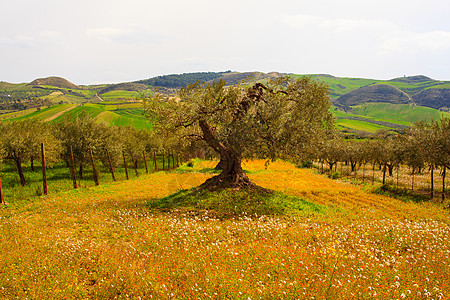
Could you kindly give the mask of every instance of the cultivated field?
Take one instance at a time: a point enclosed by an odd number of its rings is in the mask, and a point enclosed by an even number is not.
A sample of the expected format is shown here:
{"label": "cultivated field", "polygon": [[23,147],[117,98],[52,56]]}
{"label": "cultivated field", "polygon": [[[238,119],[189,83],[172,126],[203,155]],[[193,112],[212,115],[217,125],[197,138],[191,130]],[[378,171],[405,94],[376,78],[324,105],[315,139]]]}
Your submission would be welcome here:
{"label": "cultivated field", "polygon": [[[0,298],[7,299],[152,299],[290,299],[294,298],[329,299],[448,299],[450,295],[450,214],[441,204],[401,201],[374,194],[361,186],[329,179],[322,175],[281,162],[270,164],[266,170],[263,161],[254,161],[243,164],[252,180],[261,186],[294,196],[279,215],[245,215],[237,202],[235,214],[207,211],[195,204],[185,207],[178,205],[172,209],[162,209],[154,204],[170,200],[160,199],[182,190],[197,186],[212,175],[208,172],[215,162],[196,162],[193,168],[184,167],[168,172],[159,172],[124,181],[13,202],[0,210]],[[203,205],[216,201],[213,195],[204,195]],[[253,199],[255,205],[271,205],[267,199]],[[283,202],[278,201],[277,207],[283,207]]]}

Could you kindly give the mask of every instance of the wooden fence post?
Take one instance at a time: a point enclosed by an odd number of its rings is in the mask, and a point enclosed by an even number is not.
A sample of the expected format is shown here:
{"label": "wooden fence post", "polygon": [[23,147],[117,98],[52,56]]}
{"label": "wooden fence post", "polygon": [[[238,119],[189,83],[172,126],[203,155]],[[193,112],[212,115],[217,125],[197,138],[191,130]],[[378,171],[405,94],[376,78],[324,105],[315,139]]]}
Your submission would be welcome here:
{"label": "wooden fence post", "polygon": [[167,170],[170,170],[170,157],[171,159],[170,154],[170,149],[167,154]]}
{"label": "wooden fence post", "polygon": [[139,177],[139,174],[137,168],[137,162],[134,157],[132,150],[130,150],[130,155],[132,160],[133,166],[134,169],[137,177]]}
{"label": "wooden fence post", "polygon": [[3,198],[3,193],[1,181],[1,177],[0,179],[0,204],[5,204],[4,197]]}
{"label": "wooden fence post", "polygon": [[44,143],[41,143],[41,147],[42,163],[43,181],[43,193],[48,196],[47,181],[46,167],[45,154]]}
{"label": "wooden fence post", "polygon": [[126,152],[122,151],[123,153],[123,158],[125,171],[126,175],[126,179],[129,180],[128,170],[127,169],[127,165],[125,153]]}
{"label": "wooden fence post", "polygon": [[446,172],[447,166],[445,165],[443,166],[442,179],[442,201],[446,200],[445,199],[445,184]]}
{"label": "wooden fence post", "polygon": [[159,171],[158,170],[156,155],[156,151],[154,151],[153,155],[154,167],[155,171]]}
{"label": "wooden fence post", "polygon": [[373,163],[372,166],[372,185],[374,185],[375,170],[375,163]]}
{"label": "wooden fence post", "polygon": [[165,150],[163,149],[162,155],[162,159],[163,171],[165,170]]}
{"label": "wooden fence post", "polygon": [[430,198],[433,199],[434,195],[434,164],[431,164],[431,183],[430,194]]}
{"label": "wooden fence post", "polygon": [[143,157],[146,170],[146,173],[149,173],[148,170],[147,162],[145,152],[145,150],[143,150]]}
{"label": "wooden fence post", "polygon": [[95,185],[98,186],[99,184],[98,173],[96,168],[94,159],[91,147],[90,149],[90,153],[91,161],[93,169],[93,174]]}
{"label": "wooden fence post", "polygon": [[73,184],[74,188],[77,189],[77,185],[76,176],[74,160],[73,154],[73,150],[71,145],[70,144],[70,149],[71,165],[71,169]]}
{"label": "wooden fence post", "polygon": [[175,159],[173,150],[171,151],[172,157],[172,165],[174,169],[176,168],[175,163]]}
{"label": "wooden fence post", "polygon": [[113,181],[117,181],[116,180],[113,167],[110,155],[108,149],[106,149],[106,151],[109,163],[110,170],[112,177]]}
{"label": "wooden fence post", "polygon": [[399,174],[400,164],[398,164],[397,171],[397,175],[396,186],[398,190],[399,184]]}

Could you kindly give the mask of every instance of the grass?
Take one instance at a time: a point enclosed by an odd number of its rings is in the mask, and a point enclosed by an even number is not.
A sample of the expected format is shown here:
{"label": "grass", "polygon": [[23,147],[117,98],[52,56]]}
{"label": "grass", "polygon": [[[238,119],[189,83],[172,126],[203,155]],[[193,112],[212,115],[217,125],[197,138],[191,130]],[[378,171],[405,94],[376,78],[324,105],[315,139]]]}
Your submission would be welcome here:
{"label": "grass", "polygon": [[423,121],[440,120],[442,112],[432,108],[417,106],[411,106],[407,104],[374,103],[365,103],[365,104],[352,107],[351,112],[352,114],[365,116],[376,120],[380,120],[402,124],[407,125],[414,122]]}
{"label": "grass", "polygon": [[[12,203],[16,201],[30,201],[36,196],[40,196],[43,194],[42,173],[42,167],[35,161],[35,171],[32,171],[30,164],[22,164],[25,177],[27,183],[25,187],[21,186],[16,166],[9,162],[0,169],[0,173],[5,201]],[[71,178],[71,170],[62,162],[55,165],[47,167],[48,192],[53,194],[73,189],[73,182]],[[79,180],[77,171],[77,183],[79,188],[89,188],[95,186],[91,164],[85,164],[83,168],[83,179]],[[95,164],[99,172],[99,178],[100,184],[111,183],[113,180],[108,166],[103,165],[98,159]],[[122,165],[114,167],[115,178],[119,181],[126,180],[125,167]],[[137,156],[138,162],[138,172],[139,176],[146,174],[146,169],[141,157]],[[131,166],[131,162],[128,157],[128,170],[129,178],[133,179],[137,177],[135,171]],[[151,155],[147,154],[147,166],[150,173],[155,171]],[[158,169],[162,169],[162,157],[158,154],[157,159]],[[167,157],[165,163],[167,168]]]}
{"label": "grass", "polygon": [[270,215],[284,215],[289,214],[296,215],[303,214],[310,215],[316,213],[320,213],[326,210],[325,206],[315,204],[299,198],[285,195],[281,193],[268,193],[265,191],[232,191],[222,190],[218,192],[199,191],[195,189],[193,190],[183,190],[164,198],[153,201],[149,204],[149,207],[158,209],[167,210],[180,209],[190,211],[201,211],[205,210],[210,211],[217,217],[221,217],[245,215],[253,216]]}
{"label": "grass", "polygon": [[[209,195],[196,199],[185,191],[197,186],[212,175],[200,170],[213,168],[216,162],[198,161],[193,165],[194,173],[157,172],[127,181],[104,183],[99,186],[72,190],[15,203],[0,209],[0,297],[6,299],[18,298],[71,299],[287,299],[403,299],[447,299],[450,295],[450,213],[436,203],[404,201],[368,192],[356,185],[328,178],[283,162],[272,163],[265,170],[264,161],[245,161],[244,166],[253,182],[280,193],[275,204],[268,200],[272,209],[282,203],[303,202],[315,213],[257,215],[259,217],[237,214],[228,218],[221,218],[204,208],[212,203],[216,210],[224,209],[222,198],[239,202],[249,198],[244,194],[233,200],[233,194]],[[175,205],[164,210],[159,208],[165,203]],[[295,207],[288,207],[287,211],[300,211]]]}
{"label": "grass", "polygon": [[[331,97],[334,99],[336,99],[344,94],[357,89],[363,86],[369,85],[378,82],[378,80],[370,79],[356,78],[352,78],[338,77],[316,74],[310,76],[315,79],[327,83],[332,90]],[[298,77],[302,77],[305,75],[294,75]]]}
{"label": "grass", "polygon": [[337,119],[336,121],[336,125],[341,129],[347,129],[361,131],[367,132],[374,133],[379,130],[386,129],[390,129],[387,127],[375,124],[369,123],[363,121],[357,120],[341,119]]}
{"label": "grass", "polygon": [[[31,113],[14,118],[13,119],[14,114],[9,114],[10,120],[21,120],[33,117],[43,120],[51,118],[53,122],[58,122],[62,121],[68,117],[74,120],[80,113],[84,112],[93,118],[104,121],[110,125],[121,126],[132,126],[138,129],[151,129],[152,125],[143,114],[143,109],[141,103],[108,102],[103,103],[105,104],[85,104],[81,106],[76,106],[73,104],[65,104],[57,105],[37,111],[33,109]],[[73,107],[75,107],[65,112],[63,111],[67,109]],[[64,112],[60,116],[60,112]],[[8,114],[3,116],[8,117]]]}
{"label": "grass", "polygon": [[409,201],[411,200],[415,202],[423,202],[430,199],[428,195],[419,194],[405,188],[397,188],[387,185],[381,185],[383,186],[378,187],[373,190],[373,193],[389,196],[405,201]]}
{"label": "grass", "polygon": [[139,93],[135,91],[128,91],[118,90],[116,91],[110,91],[106,93],[100,95],[102,99],[108,100],[125,99],[132,99],[137,96],[138,96]]}

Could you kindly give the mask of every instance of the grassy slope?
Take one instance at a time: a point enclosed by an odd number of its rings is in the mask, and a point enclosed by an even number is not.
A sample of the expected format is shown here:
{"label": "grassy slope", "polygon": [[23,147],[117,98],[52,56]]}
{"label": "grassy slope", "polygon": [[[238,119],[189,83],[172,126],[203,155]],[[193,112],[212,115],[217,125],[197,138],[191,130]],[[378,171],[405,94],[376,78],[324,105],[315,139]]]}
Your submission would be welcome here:
{"label": "grassy slope", "polygon": [[138,96],[139,93],[134,91],[127,91],[118,90],[114,91],[111,91],[100,95],[102,99],[107,100],[126,99],[132,99],[137,96]]}
{"label": "grassy slope", "polygon": [[435,109],[430,108],[426,107],[405,105],[400,104],[380,103],[365,103],[365,104],[356,106],[352,108],[351,113],[368,117],[379,120],[384,120],[398,122],[407,122],[411,123],[420,121],[424,121],[439,120],[443,116],[448,116],[448,113],[443,113]]}
{"label": "grassy slope", "polygon": [[[217,219],[213,214],[195,210],[160,211],[150,208],[149,204],[178,191],[198,185],[211,175],[200,172],[196,173],[159,172],[131,181],[124,181],[42,197],[29,202],[19,202],[0,210],[0,266],[1,298],[55,298],[92,299],[121,298],[193,299],[202,298],[252,299],[331,298],[335,299],[364,298],[392,299],[401,297],[420,298],[427,292],[431,298],[447,298],[450,294],[450,239],[450,217],[448,212],[430,203],[417,204],[404,202],[365,192],[361,188],[331,180],[285,163],[274,163],[264,170],[264,161],[245,163],[244,168],[251,172],[250,178],[258,184],[327,208],[317,212],[304,211],[296,215],[282,217],[268,216]],[[212,168],[214,163],[203,162],[200,168]]]}
{"label": "grassy slope", "polygon": [[357,89],[363,86],[369,85],[378,82],[378,80],[371,79],[355,78],[336,77],[328,75],[314,74],[308,75],[292,75],[296,77],[310,76],[315,79],[323,82],[327,83],[332,91],[331,96],[334,100],[335,99],[344,94]]}
{"label": "grassy slope", "polygon": [[336,122],[338,129],[346,129],[360,131],[372,133],[374,133],[379,130],[387,129],[391,129],[390,128],[385,126],[374,124],[373,124],[359,120],[339,119],[337,119]]}
{"label": "grassy slope", "polygon": [[[73,104],[67,104],[57,105],[37,111],[34,110],[32,113],[14,118],[9,119],[12,120],[21,120],[33,117],[43,120],[50,118],[53,116],[57,116],[54,120],[56,122],[64,120],[67,116],[73,119],[82,112],[86,113],[93,118],[104,121],[110,125],[123,126],[129,125],[139,129],[150,129],[151,125],[146,118],[142,115],[143,111],[141,103],[119,102],[107,102],[104,104],[85,104],[77,107]],[[58,114],[71,107],[76,107],[58,116]]]}
{"label": "grassy slope", "polygon": [[357,106],[353,106],[350,111],[345,112],[334,107],[330,110],[337,119],[338,128],[343,128],[368,132],[375,132],[380,129],[389,129],[389,125],[379,125],[362,121],[364,120],[351,120],[346,118],[352,117],[365,118],[372,120],[387,122],[402,125],[410,125],[415,122],[424,121],[438,120],[445,117],[450,118],[450,113],[445,112],[441,112],[438,110],[426,107],[405,105],[406,104],[374,103],[367,103]]}

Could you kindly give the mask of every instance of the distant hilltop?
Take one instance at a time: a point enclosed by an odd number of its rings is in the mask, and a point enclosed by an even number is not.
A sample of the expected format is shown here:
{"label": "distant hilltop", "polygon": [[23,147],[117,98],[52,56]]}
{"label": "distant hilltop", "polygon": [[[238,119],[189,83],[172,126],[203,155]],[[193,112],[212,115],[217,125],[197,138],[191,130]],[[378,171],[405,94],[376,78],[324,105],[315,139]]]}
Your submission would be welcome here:
{"label": "distant hilltop", "polygon": [[64,78],[58,77],[52,76],[54,77],[40,78],[36,79],[27,85],[32,86],[51,86],[60,88],[73,89],[81,89],[81,87],[72,83]]}

